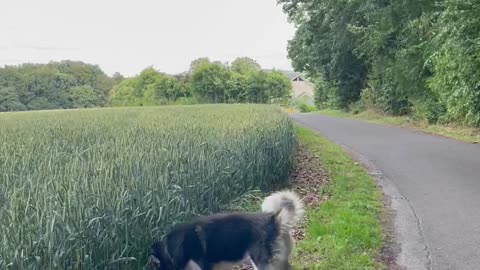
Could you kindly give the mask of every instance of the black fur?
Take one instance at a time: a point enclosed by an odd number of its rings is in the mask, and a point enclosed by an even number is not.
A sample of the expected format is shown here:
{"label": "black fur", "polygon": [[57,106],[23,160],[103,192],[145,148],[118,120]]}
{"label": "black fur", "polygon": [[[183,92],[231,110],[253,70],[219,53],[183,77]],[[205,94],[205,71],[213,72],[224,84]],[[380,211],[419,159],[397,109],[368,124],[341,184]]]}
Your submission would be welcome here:
{"label": "black fur", "polygon": [[252,260],[260,269],[269,264],[275,254],[274,246],[275,240],[280,236],[280,227],[274,213],[237,213],[235,214],[219,214],[200,218],[192,222],[176,226],[161,242],[155,243],[152,247],[152,256],[157,259],[154,269],[161,270],[184,270],[189,261],[193,261],[204,270],[211,270],[216,264],[224,262],[240,262],[248,253]]}

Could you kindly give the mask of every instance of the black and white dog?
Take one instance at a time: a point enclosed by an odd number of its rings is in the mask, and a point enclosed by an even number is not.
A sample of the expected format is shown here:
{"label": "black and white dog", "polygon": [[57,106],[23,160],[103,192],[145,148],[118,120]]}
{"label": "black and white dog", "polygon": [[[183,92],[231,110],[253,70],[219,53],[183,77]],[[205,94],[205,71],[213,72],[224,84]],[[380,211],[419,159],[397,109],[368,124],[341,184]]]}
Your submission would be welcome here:
{"label": "black and white dog", "polygon": [[260,270],[290,270],[289,258],[293,247],[293,240],[290,233],[292,228],[296,225],[303,215],[304,211],[302,201],[295,193],[288,191],[280,191],[265,198],[262,204],[262,212],[250,213],[241,213],[219,214],[199,218],[190,223],[178,225],[160,242],[155,243],[152,247],[152,254],[148,265],[149,269],[164,270],[176,270],[199,269],[205,270],[222,269],[227,269],[249,259],[253,262],[254,268]]}

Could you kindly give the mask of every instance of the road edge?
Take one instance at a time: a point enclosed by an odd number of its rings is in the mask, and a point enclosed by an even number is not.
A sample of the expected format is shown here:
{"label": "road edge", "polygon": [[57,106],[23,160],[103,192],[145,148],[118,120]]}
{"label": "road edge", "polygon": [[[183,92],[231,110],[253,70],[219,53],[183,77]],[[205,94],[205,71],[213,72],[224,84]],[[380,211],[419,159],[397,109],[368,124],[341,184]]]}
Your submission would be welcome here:
{"label": "road edge", "polygon": [[393,220],[389,221],[393,223],[393,235],[391,235],[394,247],[390,247],[396,252],[395,260],[400,269],[413,270],[431,270],[431,258],[429,248],[425,242],[420,222],[413,208],[406,197],[402,195],[394,183],[371,161],[366,157],[347,146],[331,138],[320,133],[318,130],[299,120],[290,118],[293,122],[310,129],[321,136],[342,147],[351,157],[362,165],[376,182],[384,195],[384,205],[387,211],[393,213]]}

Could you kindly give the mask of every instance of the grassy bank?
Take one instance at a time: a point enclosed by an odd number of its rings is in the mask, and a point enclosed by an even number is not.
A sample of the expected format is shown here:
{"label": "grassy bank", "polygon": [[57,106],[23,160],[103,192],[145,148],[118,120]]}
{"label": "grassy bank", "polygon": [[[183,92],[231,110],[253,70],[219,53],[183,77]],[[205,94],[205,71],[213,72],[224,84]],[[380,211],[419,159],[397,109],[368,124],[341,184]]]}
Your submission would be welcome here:
{"label": "grassy bank", "polygon": [[296,269],[339,269],[343,270],[352,269],[383,269],[382,264],[376,261],[383,242],[383,235],[380,222],[382,199],[380,191],[376,187],[374,181],[361,166],[357,165],[340,147],[304,128],[298,127],[297,132],[298,139],[305,144],[309,151],[319,157],[323,167],[328,174],[329,184],[322,190],[327,199],[320,207],[307,210],[306,236],[305,240],[298,243],[295,256]]}
{"label": "grassy bank", "polygon": [[451,138],[462,141],[474,143],[480,143],[480,129],[474,128],[450,125],[434,125],[419,121],[407,116],[397,117],[387,116],[371,111],[364,111],[357,114],[353,114],[337,110],[321,110],[319,113],[331,116],[355,119],[368,121],[374,123],[385,124],[411,128],[427,133]]}

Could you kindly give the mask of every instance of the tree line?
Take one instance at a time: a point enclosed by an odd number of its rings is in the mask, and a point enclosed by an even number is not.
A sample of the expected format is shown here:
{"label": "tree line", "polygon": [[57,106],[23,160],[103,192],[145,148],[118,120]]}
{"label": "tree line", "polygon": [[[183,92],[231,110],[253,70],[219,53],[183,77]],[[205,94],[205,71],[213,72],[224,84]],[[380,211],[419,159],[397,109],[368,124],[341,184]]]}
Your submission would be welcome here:
{"label": "tree line", "polygon": [[7,66],[0,69],[0,111],[44,110],[49,109],[76,108],[98,107],[106,104],[109,91],[121,79],[121,75],[107,76],[98,66],[86,64],[81,62],[67,61],[55,62],[47,64],[25,64],[18,66]]}
{"label": "tree line", "polygon": [[206,58],[201,58],[192,62],[188,72],[172,76],[149,68],[142,71],[138,76],[125,80],[113,88],[110,97],[111,106],[138,106],[172,104],[213,103],[266,103],[290,97],[292,87],[288,78],[278,71],[264,72],[260,65],[252,59],[244,57],[235,59],[231,64],[224,64],[220,62],[213,62]]}
{"label": "tree line", "polygon": [[291,84],[287,77],[277,71],[266,72],[252,59],[245,57],[237,59],[230,64],[226,64],[211,61],[206,58],[201,58],[192,62],[189,71],[175,75],[168,75],[149,67],[133,78],[125,78],[117,72],[112,76],[106,75],[98,66],[75,61],[52,62],[47,64],[25,64],[0,68],[0,111],[12,111],[83,108],[110,106],[142,106],[172,104],[214,103],[266,103],[289,97],[291,92]]}
{"label": "tree line", "polygon": [[351,0],[347,1],[329,0],[314,1],[304,0],[277,0],[297,28],[295,36],[289,43],[288,51],[295,70],[305,72],[316,81],[316,104],[321,108],[335,108],[361,110],[366,109],[374,109],[395,115],[411,115],[431,123],[457,123],[480,127],[480,15],[480,2],[475,0]]}

